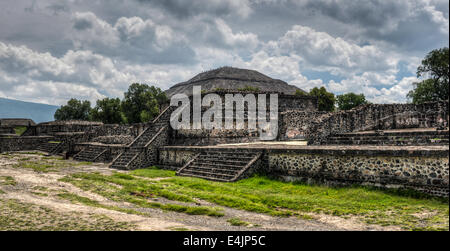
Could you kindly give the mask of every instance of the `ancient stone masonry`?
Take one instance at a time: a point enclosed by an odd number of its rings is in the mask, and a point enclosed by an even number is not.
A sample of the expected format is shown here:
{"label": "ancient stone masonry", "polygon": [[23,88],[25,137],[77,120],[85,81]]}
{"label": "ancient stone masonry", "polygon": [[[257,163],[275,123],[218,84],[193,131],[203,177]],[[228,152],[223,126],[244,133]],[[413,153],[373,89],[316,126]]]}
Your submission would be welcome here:
{"label": "ancient stone masonry", "polygon": [[449,191],[449,172],[448,151],[442,150],[438,151],[422,149],[418,150],[410,149],[406,151],[392,149],[392,151],[371,149],[366,150],[363,148],[356,151],[330,150],[309,151],[303,150],[268,150],[268,167],[266,171],[270,174],[288,181],[299,180],[306,182],[334,185],[349,185],[354,184],[375,186],[389,188],[404,188],[413,189],[430,194],[448,197]]}
{"label": "ancient stone masonry", "polygon": [[3,118],[5,119],[0,119],[0,136],[16,136],[16,133],[15,128],[20,127],[27,127],[35,125],[34,121],[30,119],[26,119],[10,118],[9,119]]}
{"label": "ancient stone masonry", "polygon": [[[177,175],[198,177],[212,180],[229,182],[245,178],[257,172],[288,181],[298,180],[311,183],[323,183],[333,185],[348,185],[353,184],[412,189],[439,196],[449,197],[449,101],[427,103],[419,105],[407,104],[371,104],[360,106],[348,111],[328,112],[318,111],[317,98],[293,95],[299,89],[280,80],[275,80],[254,71],[225,67],[197,75],[189,81],[178,84],[166,91],[169,97],[180,92],[189,95],[193,111],[192,90],[193,85],[200,85],[204,91],[201,97],[215,92],[224,101],[227,94],[244,96],[254,94],[257,102],[260,94],[278,94],[278,137],[270,142],[262,141],[259,129],[249,129],[248,120],[244,124],[244,129],[172,129],[169,122],[172,113],[177,107],[165,107],[158,117],[150,123],[123,125],[107,125],[97,122],[75,121],[56,121],[35,125],[27,120],[0,120],[0,152],[30,150],[35,150],[72,157],[76,160],[109,163],[111,168],[130,170],[154,165],[177,171]],[[242,112],[244,118],[248,119],[248,102],[241,106],[233,106],[233,124],[236,112]],[[14,127],[24,122],[28,128],[22,136],[15,135]],[[222,103],[222,122],[229,118]],[[211,108],[202,106],[202,113]],[[269,101],[265,111],[269,115]]]}
{"label": "ancient stone masonry", "polygon": [[[327,138],[331,135],[353,132],[376,130],[401,129],[408,128],[443,128],[448,127],[449,116],[448,109],[449,101],[435,102],[418,105],[410,104],[371,104],[358,107],[348,111],[342,111],[320,115],[315,112],[311,114],[288,112],[282,121],[281,128],[287,128],[281,137],[286,138],[297,135],[303,135],[307,139],[309,144],[320,144],[326,142]],[[294,127],[296,123],[299,127]],[[308,121],[303,120],[307,117]]]}
{"label": "ancient stone masonry", "polygon": [[169,143],[170,124],[169,124],[171,112],[173,111],[173,107],[167,107],[148,127],[127,146],[124,149],[112,162],[110,166],[111,168],[120,169],[135,169],[153,165],[157,163],[158,157],[158,147],[166,145]]}
{"label": "ancient stone masonry", "polygon": [[177,175],[184,176],[190,176],[212,180],[219,181],[232,182],[249,176],[257,171],[260,166],[260,160],[263,153],[259,150],[239,149],[213,149],[215,148],[208,149],[206,148],[201,150],[182,167],[177,171]]}
{"label": "ancient stone masonry", "polygon": [[[249,173],[258,172],[287,181],[299,181],[337,186],[358,184],[389,188],[395,188],[412,189],[438,196],[448,197],[449,191],[449,173],[448,150],[444,148],[431,146],[425,147],[410,146],[406,147],[391,146],[387,147],[363,146],[348,146],[344,147],[328,146],[275,146],[271,147],[249,146],[206,146],[200,147],[178,146],[167,146],[160,149],[159,156],[160,166],[173,170],[177,170],[179,174],[205,178],[220,181],[227,181],[251,159],[253,153],[262,153]],[[228,153],[232,153],[233,158],[227,158]]]}
{"label": "ancient stone masonry", "polygon": [[248,87],[258,88],[261,92],[272,93],[274,92],[286,94],[295,94],[297,90],[303,91],[302,90],[292,85],[290,85],[283,81],[277,79],[273,79],[265,75],[253,70],[240,69],[231,67],[223,67],[198,74],[188,81],[176,84],[166,91],[167,95],[170,97],[175,94],[184,93],[188,95],[192,95],[192,86],[201,86],[204,91],[215,91],[221,89],[239,90]]}
{"label": "ancient stone masonry", "polygon": [[26,137],[0,137],[0,153],[4,152],[21,151],[28,151],[37,150],[38,146],[42,144],[49,142],[49,141],[54,138],[50,136],[40,136],[28,137],[24,136]]}
{"label": "ancient stone masonry", "polygon": [[[174,131],[170,141],[171,145],[210,145],[232,143],[242,143],[255,142],[260,140],[260,136],[258,130],[249,130],[246,123],[246,129],[183,129]],[[248,94],[254,94],[258,103],[258,94],[266,94],[267,100],[270,94],[278,94],[278,113],[283,114],[292,109],[308,114],[308,115],[315,112],[322,114],[324,113],[317,111],[317,98],[306,96],[290,95],[274,92],[248,91],[224,90],[216,90],[202,93],[202,98],[210,93],[214,93],[219,95],[224,103],[226,94],[238,95],[243,95],[244,97]],[[245,118],[248,118],[248,105],[245,101],[243,109],[235,106],[233,111],[235,115],[238,111],[242,111]],[[287,123],[297,124],[304,119],[295,117],[295,121],[291,118],[286,118]],[[225,113],[225,104],[222,107],[222,122],[224,122],[226,118]],[[269,117],[270,103],[268,100],[266,109],[267,113],[267,117]],[[191,112],[193,108],[192,96],[189,96],[191,103]],[[206,111],[210,107],[202,107],[202,113]],[[281,115],[279,115],[279,122],[281,122]],[[192,112],[191,114],[191,122],[192,120]]]}
{"label": "ancient stone masonry", "polygon": [[288,110],[280,113],[279,122],[279,136],[280,140],[306,140],[306,136],[305,134],[312,122],[316,120],[322,116],[329,113],[328,112],[316,111],[312,111],[308,109],[296,109],[294,110]]}

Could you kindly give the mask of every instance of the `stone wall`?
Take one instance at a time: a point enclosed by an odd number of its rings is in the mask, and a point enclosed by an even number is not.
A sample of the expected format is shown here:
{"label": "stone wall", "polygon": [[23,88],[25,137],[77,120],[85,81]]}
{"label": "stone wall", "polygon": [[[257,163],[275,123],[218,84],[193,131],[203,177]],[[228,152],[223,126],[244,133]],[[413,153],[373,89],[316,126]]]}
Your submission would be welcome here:
{"label": "stone wall", "polygon": [[396,156],[395,154],[388,156],[374,152],[357,155],[350,154],[340,151],[332,153],[316,154],[300,152],[269,152],[267,157],[268,161],[268,167],[264,170],[269,174],[287,181],[293,181],[298,180],[309,183],[315,183],[333,185],[350,185],[354,184],[374,186],[388,188],[405,188],[412,189],[438,196],[448,197],[449,193],[449,158],[443,154],[435,156]]}
{"label": "stone wall", "polygon": [[0,126],[0,135],[3,134],[16,134],[14,129],[13,127],[5,126]]}
{"label": "stone wall", "polygon": [[[299,181],[337,186],[358,184],[386,188],[407,188],[438,196],[449,197],[449,151],[442,147],[390,147],[378,148],[374,146],[359,147],[305,146],[293,148],[282,147],[254,148],[264,153],[261,159],[259,171],[264,174],[287,181]],[[159,149],[159,166],[166,169],[177,170],[197,154],[208,149],[207,147],[195,147],[167,146]]]}
{"label": "stone wall", "polygon": [[311,122],[315,120],[323,115],[327,114],[328,112],[317,111],[297,110],[288,110],[280,113],[279,120],[279,140],[305,140],[306,136],[305,134]]}
{"label": "stone wall", "polygon": [[53,137],[49,136],[41,136],[39,137],[0,137],[0,152],[19,151],[30,151],[35,150],[38,145],[42,144],[54,139]]}
{"label": "stone wall", "polygon": [[183,166],[198,153],[196,150],[191,150],[188,148],[178,148],[166,147],[163,147],[159,148],[159,162],[158,166],[168,169],[173,170],[177,170]]}
{"label": "stone wall", "polygon": [[348,111],[341,111],[329,113],[302,111],[286,111],[281,114],[280,123],[280,139],[304,138],[311,144],[320,144],[324,142],[329,135],[342,133],[373,130],[401,129],[408,128],[421,128],[448,127],[449,115],[449,104],[447,100],[442,102],[432,102],[419,105],[409,104],[371,104],[360,106]]}
{"label": "stone wall", "polygon": [[220,130],[216,129],[210,130],[203,129],[199,130],[183,130],[174,131],[171,138],[171,145],[188,145],[192,146],[211,145],[223,144],[234,143],[245,143],[258,141],[260,140],[258,131],[240,130],[226,130],[224,129]]}
{"label": "stone wall", "polygon": [[0,126],[9,127],[27,126],[31,126],[36,124],[35,123],[33,120],[24,118],[0,118]]}
{"label": "stone wall", "polygon": [[[212,145],[234,143],[244,143],[260,141],[259,133],[258,130],[252,130],[244,129],[240,130],[234,129],[229,130],[225,129],[215,129],[211,130],[203,129],[186,129],[174,131],[172,135],[170,143],[172,145],[192,145],[196,146],[205,145]],[[297,110],[313,112],[317,110],[317,99],[313,97],[279,94],[278,95],[278,109],[279,113],[288,110],[297,109]],[[241,94],[244,96],[250,94],[254,94],[257,102],[258,98],[258,94],[269,94],[271,93],[259,92],[251,92],[227,90],[220,90],[201,94],[203,97],[211,92],[219,95],[224,103],[226,94]],[[244,105],[244,111],[239,107],[234,107],[234,115],[237,112],[243,112],[244,117],[248,119],[248,107],[246,102]],[[270,117],[270,108],[269,95],[266,96],[267,104],[267,117]],[[222,104],[222,123],[224,126],[225,116],[225,105]],[[193,101],[193,97],[190,95],[191,108],[191,120],[192,122]],[[202,107],[202,114],[210,108],[208,107]],[[247,120],[245,120],[245,128],[247,128]]]}

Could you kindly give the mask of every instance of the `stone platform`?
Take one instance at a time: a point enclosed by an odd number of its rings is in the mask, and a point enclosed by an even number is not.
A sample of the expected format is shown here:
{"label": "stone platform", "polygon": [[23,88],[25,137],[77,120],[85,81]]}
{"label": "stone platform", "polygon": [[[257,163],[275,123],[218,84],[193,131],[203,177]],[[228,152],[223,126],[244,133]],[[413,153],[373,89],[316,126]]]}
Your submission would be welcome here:
{"label": "stone platform", "polygon": [[216,145],[214,146],[166,146],[159,148],[159,165],[164,168],[179,170],[195,158],[199,153],[218,152],[226,152],[237,159],[243,156],[251,156],[258,152],[262,154],[260,163],[254,172],[259,172],[285,180],[290,181],[300,180],[310,183],[317,183],[335,185],[346,185],[357,184],[375,186],[387,188],[404,188],[413,189],[434,195],[448,197],[449,191],[449,151],[448,146],[439,145],[427,146],[379,146],[363,145],[335,146],[331,145],[307,146],[290,142],[277,142],[275,143]]}

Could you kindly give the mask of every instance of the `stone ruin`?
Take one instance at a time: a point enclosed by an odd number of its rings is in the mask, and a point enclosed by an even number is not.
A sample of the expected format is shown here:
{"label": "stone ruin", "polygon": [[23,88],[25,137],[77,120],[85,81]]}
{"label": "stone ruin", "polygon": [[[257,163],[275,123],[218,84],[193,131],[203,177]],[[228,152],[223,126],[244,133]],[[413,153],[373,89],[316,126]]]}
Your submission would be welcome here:
{"label": "stone ruin", "polygon": [[[190,176],[225,182],[232,182],[249,176],[256,172],[262,173],[288,181],[299,180],[304,182],[337,185],[355,184],[412,189],[435,195],[449,197],[449,158],[448,101],[429,103],[419,105],[407,104],[372,104],[360,106],[348,111],[328,112],[318,111],[316,98],[293,95],[298,89],[280,80],[275,80],[255,71],[227,67],[199,74],[190,80],[176,85],[166,91],[169,96],[181,92],[191,96],[192,86],[199,85],[208,92],[201,94],[216,93],[222,96],[226,94],[248,94],[277,93],[279,97],[278,136],[271,142],[260,142],[258,131],[242,130],[173,130],[169,122],[170,116],[175,107],[166,106],[157,118],[148,123],[125,125],[110,125],[96,122],[76,121],[57,121],[28,126],[27,130],[20,136],[0,136],[0,152],[30,150],[37,150],[52,154],[56,154],[82,161],[109,163],[111,168],[129,170],[156,165],[160,167],[177,171],[177,175]],[[260,88],[252,91],[246,90],[247,86]]]}

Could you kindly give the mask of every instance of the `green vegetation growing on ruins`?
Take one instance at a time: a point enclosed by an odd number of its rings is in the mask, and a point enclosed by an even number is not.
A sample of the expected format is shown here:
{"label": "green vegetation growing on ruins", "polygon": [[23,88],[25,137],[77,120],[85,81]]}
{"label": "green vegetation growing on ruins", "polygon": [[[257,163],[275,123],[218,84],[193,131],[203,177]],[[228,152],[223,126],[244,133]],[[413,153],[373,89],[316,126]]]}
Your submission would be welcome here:
{"label": "green vegetation growing on ruins", "polygon": [[[303,218],[309,214],[328,214],[343,217],[355,217],[367,223],[389,226],[396,226],[409,230],[448,230],[449,205],[447,200],[429,197],[413,192],[404,192],[393,190],[382,190],[364,187],[334,188],[296,183],[288,183],[257,176],[234,183],[222,183],[187,177],[173,177],[174,172],[152,168],[132,171],[127,174],[117,173],[110,176],[98,174],[78,174],[67,177],[62,180],[81,188],[101,195],[113,200],[129,202],[139,206],[153,207],[150,199],[160,197],[181,203],[196,203],[200,200],[211,202],[217,205],[283,217],[290,216],[297,216]],[[212,212],[210,208],[198,209],[203,215],[211,212],[214,216],[217,211]],[[192,213],[185,209],[179,209],[186,213]],[[178,209],[162,208],[168,210],[176,211]]]}
{"label": "green vegetation growing on ruins", "polygon": [[20,127],[15,127],[14,130],[16,134],[17,135],[19,136],[23,134],[27,129],[27,127],[25,126],[18,126]]}
{"label": "green vegetation growing on ruins", "polygon": [[307,96],[310,95],[306,92],[302,90],[298,89],[297,89],[295,93],[296,96]]}
{"label": "green vegetation growing on ruins", "polygon": [[246,85],[248,86],[246,86],[242,88],[238,88],[238,91],[249,92],[256,92],[260,91],[260,88],[251,86]]}

